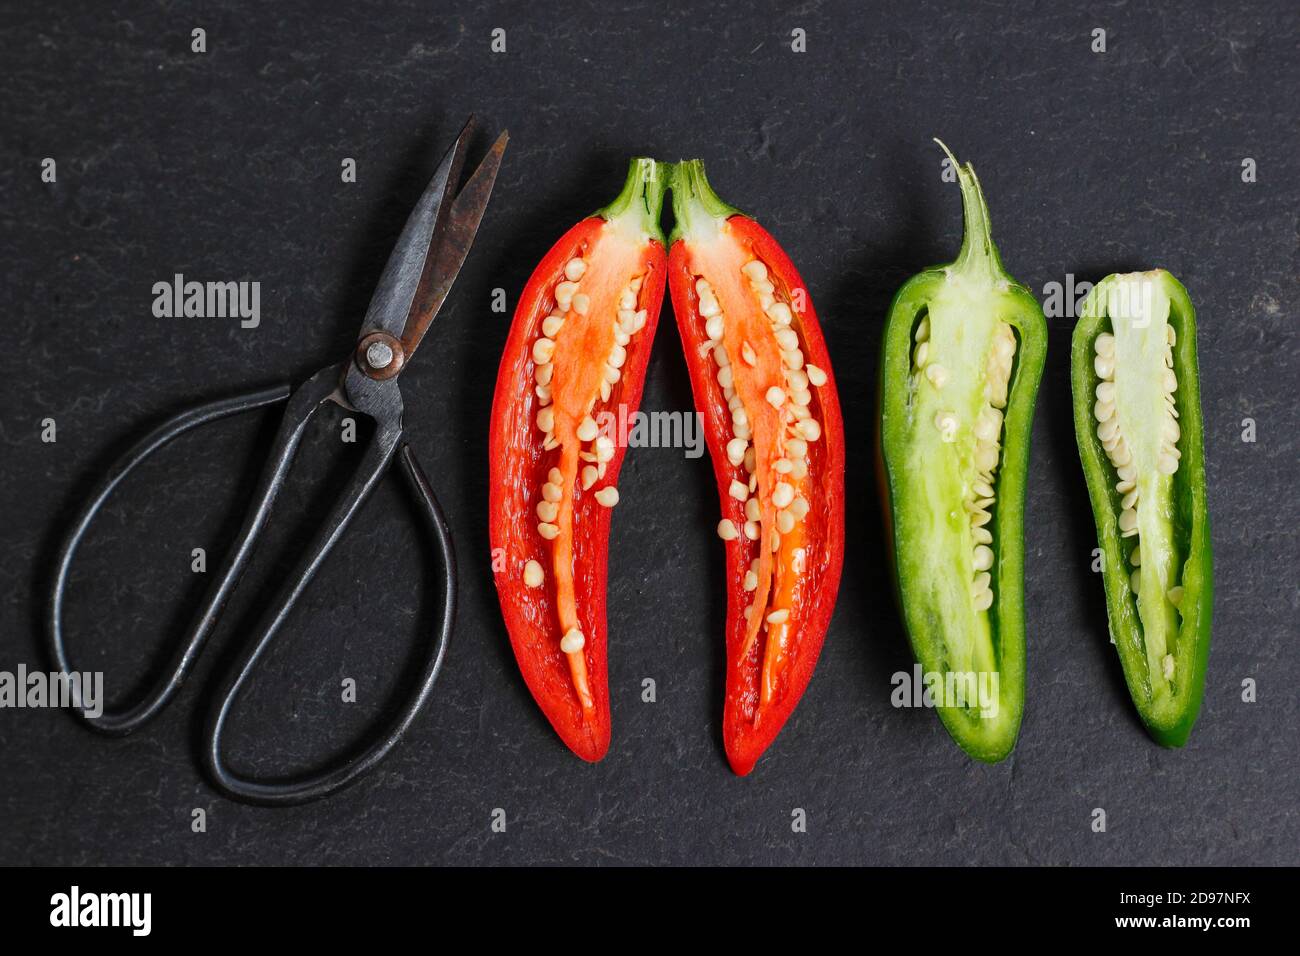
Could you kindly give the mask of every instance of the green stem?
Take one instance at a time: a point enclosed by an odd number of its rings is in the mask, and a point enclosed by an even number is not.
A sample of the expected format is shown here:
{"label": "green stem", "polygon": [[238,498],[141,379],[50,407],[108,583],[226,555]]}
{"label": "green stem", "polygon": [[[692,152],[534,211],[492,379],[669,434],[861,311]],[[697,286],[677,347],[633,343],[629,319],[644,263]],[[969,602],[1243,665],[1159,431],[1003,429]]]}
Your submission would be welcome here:
{"label": "green stem", "polygon": [[637,230],[643,235],[653,237],[663,244],[664,236],[659,222],[667,184],[665,180],[671,172],[671,164],[661,164],[649,157],[637,157],[630,162],[628,175],[623,189],[611,203],[595,213],[608,221]]}
{"label": "green stem", "polygon": [[707,179],[703,162],[697,159],[678,162],[673,171],[671,188],[673,195],[672,205],[675,222],[669,241],[670,246],[685,235],[695,239],[708,237],[716,233],[719,224],[734,215],[740,214],[738,210],[724,202],[712,189]]}
{"label": "green stem", "polygon": [[962,246],[952,267],[955,271],[968,272],[983,272],[994,278],[1002,278],[1005,274],[998,251],[991,238],[991,225],[988,209],[977,177],[971,163],[961,165],[945,144],[936,138],[935,142],[944,150],[958,176],[963,201],[964,231]]}

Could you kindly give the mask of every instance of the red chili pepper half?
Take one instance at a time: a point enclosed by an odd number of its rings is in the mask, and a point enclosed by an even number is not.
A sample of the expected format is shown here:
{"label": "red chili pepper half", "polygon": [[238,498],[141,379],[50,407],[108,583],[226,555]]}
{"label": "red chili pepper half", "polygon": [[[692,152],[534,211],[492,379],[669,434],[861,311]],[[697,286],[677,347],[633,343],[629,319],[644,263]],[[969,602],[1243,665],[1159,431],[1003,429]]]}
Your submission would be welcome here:
{"label": "red chili pepper half", "polygon": [[571,228],[542,260],[528,282],[516,310],[498,374],[490,430],[490,531],[496,586],[513,649],[527,686],[558,734],[579,757],[596,762],[607,752],[611,734],[606,651],[606,567],[611,508],[618,502],[616,482],[625,449],[612,424],[637,410],[664,291],[666,255],[659,219],[664,193],[660,166],[650,159],[635,159],[623,190],[613,203]]}
{"label": "red chili pepper half", "polygon": [[674,225],[669,258],[670,290],[698,411],[702,414],[723,511],[717,534],[725,541],[728,608],[726,631],[727,671],[723,737],[728,758],[735,773],[746,775],[779,732],[805,690],[815,668],[837,594],[844,549],[844,444],[841,411],[827,350],[806,288],[790,259],[766,230],[722,201],[709,187],[701,161],[678,163],[672,178]]}

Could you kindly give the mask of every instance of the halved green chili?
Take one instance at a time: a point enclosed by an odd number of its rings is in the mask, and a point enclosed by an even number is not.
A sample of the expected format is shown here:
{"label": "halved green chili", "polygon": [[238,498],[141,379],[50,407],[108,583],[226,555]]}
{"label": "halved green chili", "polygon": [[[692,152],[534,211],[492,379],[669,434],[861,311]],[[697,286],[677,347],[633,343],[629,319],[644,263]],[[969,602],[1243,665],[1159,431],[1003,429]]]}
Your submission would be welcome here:
{"label": "halved green chili", "polygon": [[1194,309],[1184,287],[1167,271],[1109,275],[1092,290],[1082,307],[1072,340],[1072,381],[1076,438],[1097,526],[1110,629],[1133,701],[1152,736],[1164,746],[1183,746],[1196,719],[1202,698],[1211,633],[1212,559],[1206,498]]}
{"label": "halved green chili", "polygon": [[966,234],[956,261],[914,275],[897,293],[886,323],[880,386],[880,460],[895,571],[905,626],[929,690],[942,681],[938,713],[954,740],[971,756],[990,763],[1003,759],[1015,745],[1024,705],[1023,514],[1030,427],[1047,345],[1046,321],[1035,297],[1006,273],[990,235],[988,210],[972,166],[953,162],[963,195]]}

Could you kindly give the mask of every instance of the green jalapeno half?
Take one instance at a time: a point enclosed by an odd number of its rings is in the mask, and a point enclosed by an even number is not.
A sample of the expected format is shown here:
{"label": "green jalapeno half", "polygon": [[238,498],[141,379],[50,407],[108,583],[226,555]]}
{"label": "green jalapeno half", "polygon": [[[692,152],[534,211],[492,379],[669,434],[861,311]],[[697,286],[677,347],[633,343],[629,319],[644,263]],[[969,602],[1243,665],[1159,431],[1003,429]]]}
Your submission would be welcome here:
{"label": "green jalapeno half", "polygon": [[1046,321],[1035,297],[1006,273],[990,236],[989,214],[973,167],[959,165],[949,152],[962,192],[966,234],[956,261],[914,275],[897,293],[888,315],[882,352],[879,448],[886,521],[904,623],[927,690],[952,738],[971,756],[990,763],[1003,759],[1013,749],[1023,712],[1025,665],[1023,514],[1031,420],[1047,347]]}
{"label": "green jalapeno half", "polygon": [[1166,746],[1183,746],[1191,732],[1202,698],[1211,635],[1212,558],[1206,497],[1194,309],[1185,288],[1168,272],[1158,269],[1151,272],[1109,275],[1086,298],[1072,338],[1072,382],[1076,437],[1096,523],[1111,637],[1117,648],[1128,687],[1140,715],[1155,740]]}

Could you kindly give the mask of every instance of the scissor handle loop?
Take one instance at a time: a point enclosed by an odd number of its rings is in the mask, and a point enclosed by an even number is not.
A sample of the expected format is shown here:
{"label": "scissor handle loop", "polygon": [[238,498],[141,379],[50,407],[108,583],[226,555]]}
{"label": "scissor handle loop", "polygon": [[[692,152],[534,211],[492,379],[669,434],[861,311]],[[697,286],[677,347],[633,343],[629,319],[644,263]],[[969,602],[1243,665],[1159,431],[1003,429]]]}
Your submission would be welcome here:
{"label": "scissor handle loop", "polygon": [[[329,524],[285,590],[257,638],[248,644],[217,695],[204,739],[204,764],[215,785],[232,798],[263,805],[293,805],[324,797],[353,783],[380,762],[401,739],[429,697],[445,659],[456,612],[457,566],[449,525],[431,486],[408,444],[403,446],[399,456],[406,476],[440,552],[442,567],[442,612],[437,637],[410,694],[380,731],[354,752],[319,769],[271,780],[257,780],[241,776],[229,767],[222,754],[222,737],[226,722],[245,683],[320,562],[314,557],[328,551],[328,544],[321,543],[332,534]],[[346,494],[339,507],[347,507],[353,496]],[[365,469],[358,476],[364,479]]]}
{"label": "scissor handle loop", "polygon": [[376,736],[354,753],[321,770],[265,782],[242,777],[225,765],[220,744],[226,721],[244,685],[319,568],[389,466],[402,436],[402,402],[396,383],[363,380],[351,365],[324,369],[291,393],[287,385],[264,389],[186,409],[158,426],[112,466],[60,549],[50,601],[49,640],[56,666],[67,675],[73,673],[63,633],[63,606],[72,559],[91,522],[115,488],[141,462],[170,441],[200,424],[289,399],[274,444],[239,532],[185,640],[179,646],[164,673],[139,701],[121,710],[106,709],[92,718],[76,700],[74,713],[89,727],[109,735],[127,735],[160,714],[184,683],[240,577],[282,487],[311,416],[326,400],[339,398],[341,382],[356,411],[372,418],[377,425],[362,461],[301,560],[218,692],[204,741],[204,763],[215,785],[229,796],[254,803],[276,805],[300,803],[327,795],[355,781],[393,749],[425,703],[440,672],[454,622],[457,580],[456,561],[448,524],[429,482],[408,446],[403,446],[400,458],[420,509],[433,534],[442,561],[444,599],[437,638],[410,696]]}
{"label": "scissor handle loop", "polygon": [[[48,604],[48,641],[55,664],[65,674],[75,673],[67,651],[63,628],[63,608],[73,558],[89,527],[111,494],[132,471],[156,451],[191,429],[243,412],[285,401],[292,394],[289,385],[279,385],[201,404],[182,411],[157,426],[112,465],[102,482],[94,491],[58,552],[56,570]],[[80,700],[74,701],[74,714],[90,728],[108,735],[127,735],[147,723],[163,710],[183,683],[200,651],[206,632],[196,630],[176,651],[167,669],[140,700],[121,710],[105,709],[94,718],[85,713]]]}

